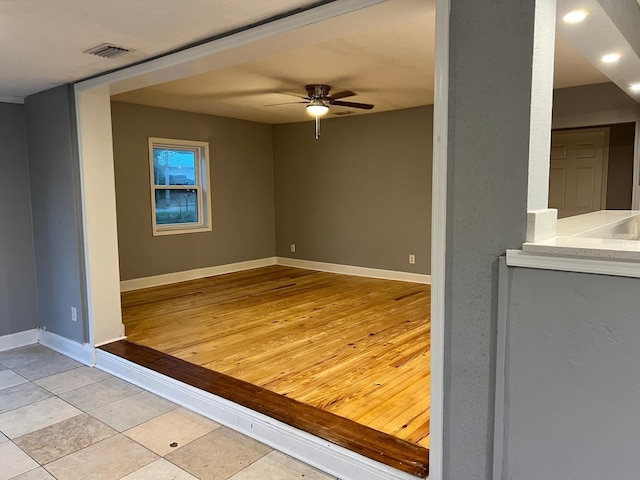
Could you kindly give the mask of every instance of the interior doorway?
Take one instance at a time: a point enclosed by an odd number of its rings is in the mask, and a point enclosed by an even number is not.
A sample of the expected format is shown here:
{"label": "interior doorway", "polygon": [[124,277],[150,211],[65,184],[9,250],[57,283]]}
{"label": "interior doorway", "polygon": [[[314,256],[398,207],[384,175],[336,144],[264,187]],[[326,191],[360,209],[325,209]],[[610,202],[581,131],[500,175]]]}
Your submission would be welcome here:
{"label": "interior doorway", "polygon": [[[222,50],[231,50],[229,43],[239,47],[234,52],[234,62],[244,54],[247,58],[261,54],[244,47],[252,40],[260,39],[262,47],[266,48],[272,39],[282,49],[292,42],[287,37],[288,31],[322,21],[316,13],[312,22],[303,18],[298,25],[288,25],[292,20],[286,19],[277,26],[269,25],[261,29],[239,33],[232,41],[225,39],[223,47],[211,48],[211,59],[205,59],[202,52],[190,52],[157,62],[167,67],[162,70],[155,65],[139,65],[129,70],[86,81],[76,86],[82,171],[85,235],[85,244],[88,251],[87,266],[90,295],[91,344],[98,345],[113,341],[124,335],[119,302],[117,235],[113,174],[113,150],[110,121],[111,117],[110,97],[115,94],[183,75],[185,71],[202,71],[206,68],[213,69],[228,62],[229,55],[215,55]],[[397,478],[377,464],[373,464],[327,444],[289,430],[274,427],[274,422],[259,420],[252,416],[249,426],[244,420],[250,417],[243,412],[239,412],[240,421],[226,420],[244,431],[271,444],[286,445],[282,448],[293,455],[305,458],[310,449],[322,450],[321,455],[331,459],[326,462],[336,464],[338,455],[348,468],[370,469],[371,473],[367,478]],[[333,4],[327,6],[326,18],[331,22],[340,16],[334,10],[340,6]],[[332,32],[328,24],[323,26],[322,34],[327,35]],[[300,442],[294,446],[294,437],[299,437]],[[98,363],[103,354],[98,350]],[[338,32],[340,22],[335,22]],[[436,381],[436,390],[441,389]],[[440,423],[436,414],[435,423]],[[367,3],[362,1],[360,9]]]}
{"label": "interior doorway", "polygon": [[606,204],[608,155],[609,143],[609,128],[584,129],[552,132],[552,139],[550,161],[549,190],[549,208],[554,208],[558,210],[558,218],[573,216],[604,209]]}
{"label": "interior doorway", "polygon": [[[597,210],[633,210],[634,186],[634,165],[636,153],[636,122],[626,122],[595,127],[553,130],[552,135],[550,188],[550,208],[559,208],[559,218]],[[597,178],[591,183],[586,182],[591,176],[589,162],[602,163],[602,169],[593,173]],[[570,208],[578,201],[591,204],[588,208]],[[574,198],[565,199],[566,189],[574,194]],[[592,142],[602,142],[602,148],[599,152]],[[587,158],[590,153],[600,156],[597,160]],[[575,197],[579,188],[583,188],[580,200]],[[600,186],[601,190],[599,197],[595,191],[596,184]],[[565,170],[566,165],[572,166],[573,171]],[[579,180],[577,168],[582,168]]]}

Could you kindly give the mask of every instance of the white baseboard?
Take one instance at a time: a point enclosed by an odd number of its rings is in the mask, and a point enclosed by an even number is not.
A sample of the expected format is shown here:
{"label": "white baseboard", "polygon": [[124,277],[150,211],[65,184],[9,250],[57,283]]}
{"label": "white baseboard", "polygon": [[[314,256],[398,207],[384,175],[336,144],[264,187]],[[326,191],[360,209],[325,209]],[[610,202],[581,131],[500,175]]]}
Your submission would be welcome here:
{"label": "white baseboard", "polygon": [[24,331],[0,336],[0,351],[4,351],[28,345],[38,343],[38,329],[32,329]]}
{"label": "white baseboard", "polygon": [[431,284],[431,276],[429,275],[364,267],[336,264],[283,257],[276,257],[276,264],[280,265],[320,271],[334,273],[383,279],[394,280],[425,284]]}
{"label": "white baseboard", "polygon": [[74,359],[86,365],[91,366],[95,365],[95,349],[88,344],[81,344],[54,333],[43,330],[39,330],[39,343],[57,352]]}
{"label": "white baseboard", "polygon": [[130,291],[219,275],[247,270],[273,265],[280,265],[327,272],[382,279],[403,281],[424,284],[431,284],[431,275],[354,266],[312,261],[282,257],[267,257],[267,258],[210,267],[121,281],[120,286],[121,292]]}
{"label": "white baseboard", "polygon": [[418,480],[415,476],[402,472],[358,454],[332,443],[212,394],[203,391],[99,349],[96,352],[96,367],[148,390],[246,435],[343,480]]}
{"label": "white baseboard", "polygon": [[87,344],[81,344],[54,333],[39,329],[34,329],[3,336],[0,336],[0,351],[4,351],[23,346],[39,343],[53,350],[78,361],[86,365],[93,366],[95,363],[95,349]]}
{"label": "white baseboard", "polygon": [[125,292],[135,290],[174,283],[241,271],[273,265],[277,262],[275,257],[269,257],[265,258],[210,267],[196,269],[153,276],[121,281],[120,286],[121,292]]}

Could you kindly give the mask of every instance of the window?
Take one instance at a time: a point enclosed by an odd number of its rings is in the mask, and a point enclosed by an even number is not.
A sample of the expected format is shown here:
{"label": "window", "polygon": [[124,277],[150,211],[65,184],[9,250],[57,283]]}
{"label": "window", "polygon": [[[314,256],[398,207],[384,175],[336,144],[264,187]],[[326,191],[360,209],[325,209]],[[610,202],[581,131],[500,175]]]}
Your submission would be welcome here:
{"label": "window", "polygon": [[181,234],[207,231],[211,231],[211,201],[208,183],[209,161],[208,142],[180,140],[149,137],[149,149],[153,235]]}

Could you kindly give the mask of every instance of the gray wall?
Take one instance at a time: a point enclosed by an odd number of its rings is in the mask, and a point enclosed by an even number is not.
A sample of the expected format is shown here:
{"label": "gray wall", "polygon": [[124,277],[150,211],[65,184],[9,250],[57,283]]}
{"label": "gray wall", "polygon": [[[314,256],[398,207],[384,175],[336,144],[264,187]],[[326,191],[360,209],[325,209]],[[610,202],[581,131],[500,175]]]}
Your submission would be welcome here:
{"label": "gray wall", "polygon": [[[275,251],[273,185],[272,130],[271,125],[206,115],[113,102],[112,111],[119,249],[121,279],[125,280],[273,256]],[[149,177],[148,136],[205,141],[209,141],[212,194],[212,232],[153,237],[152,233]]]}
{"label": "gray wall", "polygon": [[29,172],[27,159],[25,110],[23,105],[0,103],[0,227],[0,336],[36,328],[37,324],[37,309],[35,264],[29,183]]}
{"label": "gray wall", "polygon": [[446,227],[447,235],[444,334],[444,420],[443,461],[446,480],[489,480],[492,476],[490,459],[492,454],[495,366],[494,362],[498,280],[498,257],[510,248],[520,248],[525,239],[527,202],[529,144],[534,3],[530,0],[505,0],[486,2],[474,0],[451,1],[449,65],[449,89]]}
{"label": "gray wall", "polygon": [[506,284],[506,352],[504,446],[501,479],[518,480],[558,479],[568,480],[599,479],[636,480],[640,471],[640,417],[638,413],[640,382],[640,279],[517,268],[508,268],[508,274],[501,279]]}
{"label": "gray wall", "polygon": [[[69,86],[62,86],[30,96],[26,99],[27,133],[31,185],[31,197],[36,261],[39,317],[42,328],[78,342],[87,341],[84,269],[77,146],[73,89]],[[71,306],[77,308],[77,322],[71,320]]]}
{"label": "gray wall", "polygon": [[612,83],[603,83],[599,84],[559,89],[554,90],[553,105],[553,129],[606,125],[627,122],[635,122],[640,116],[640,105]]}
{"label": "gray wall", "polygon": [[610,125],[609,153],[608,164],[606,209],[620,209],[627,210],[631,209],[632,203],[635,127],[635,123],[623,123],[625,124]]}
{"label": "gray wall", "polygon": [[[400,271],[430,274],[432,132],[433,108],[429,106],[361,116],[328,119],[322,121],[322,137],[315,140],[313,121],[274,126],[275,197],[276,201],[276,251],[279,256]],[[415,266],[408,263],[408,254],[416,255]],[[296,253],[290,253],[290,244],[296,244]]]}

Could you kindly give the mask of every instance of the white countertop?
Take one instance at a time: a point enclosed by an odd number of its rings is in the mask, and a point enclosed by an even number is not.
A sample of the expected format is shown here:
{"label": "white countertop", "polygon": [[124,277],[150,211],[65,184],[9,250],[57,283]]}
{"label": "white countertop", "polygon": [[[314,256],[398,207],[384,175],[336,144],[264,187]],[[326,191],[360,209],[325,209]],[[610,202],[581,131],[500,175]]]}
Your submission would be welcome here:
{"label": "white countertop", "polygon": [[572,236],[574,237],[578,235],[585,236],[590,232],[598,231],[605,228],[610,228],[620,224],[627,220],[640,215],[640,211],[628,210],[630,211],[620,210],[602,210],[572,217],[563,218],[558,220],[556,229],[557,235],[563,237]]}
{"label": "white countertop", "polygon": [[507,252],[507,265],[516,266],[617,275],[640,277],[640,240],[631,240],[619,238],[595,238],[605,231],[622,224],[635,217],[640,217],[640,211],[600,211],[558,220],[556,230],[557,235],[547,240],[523,243],[522,250],[511,250]]}

